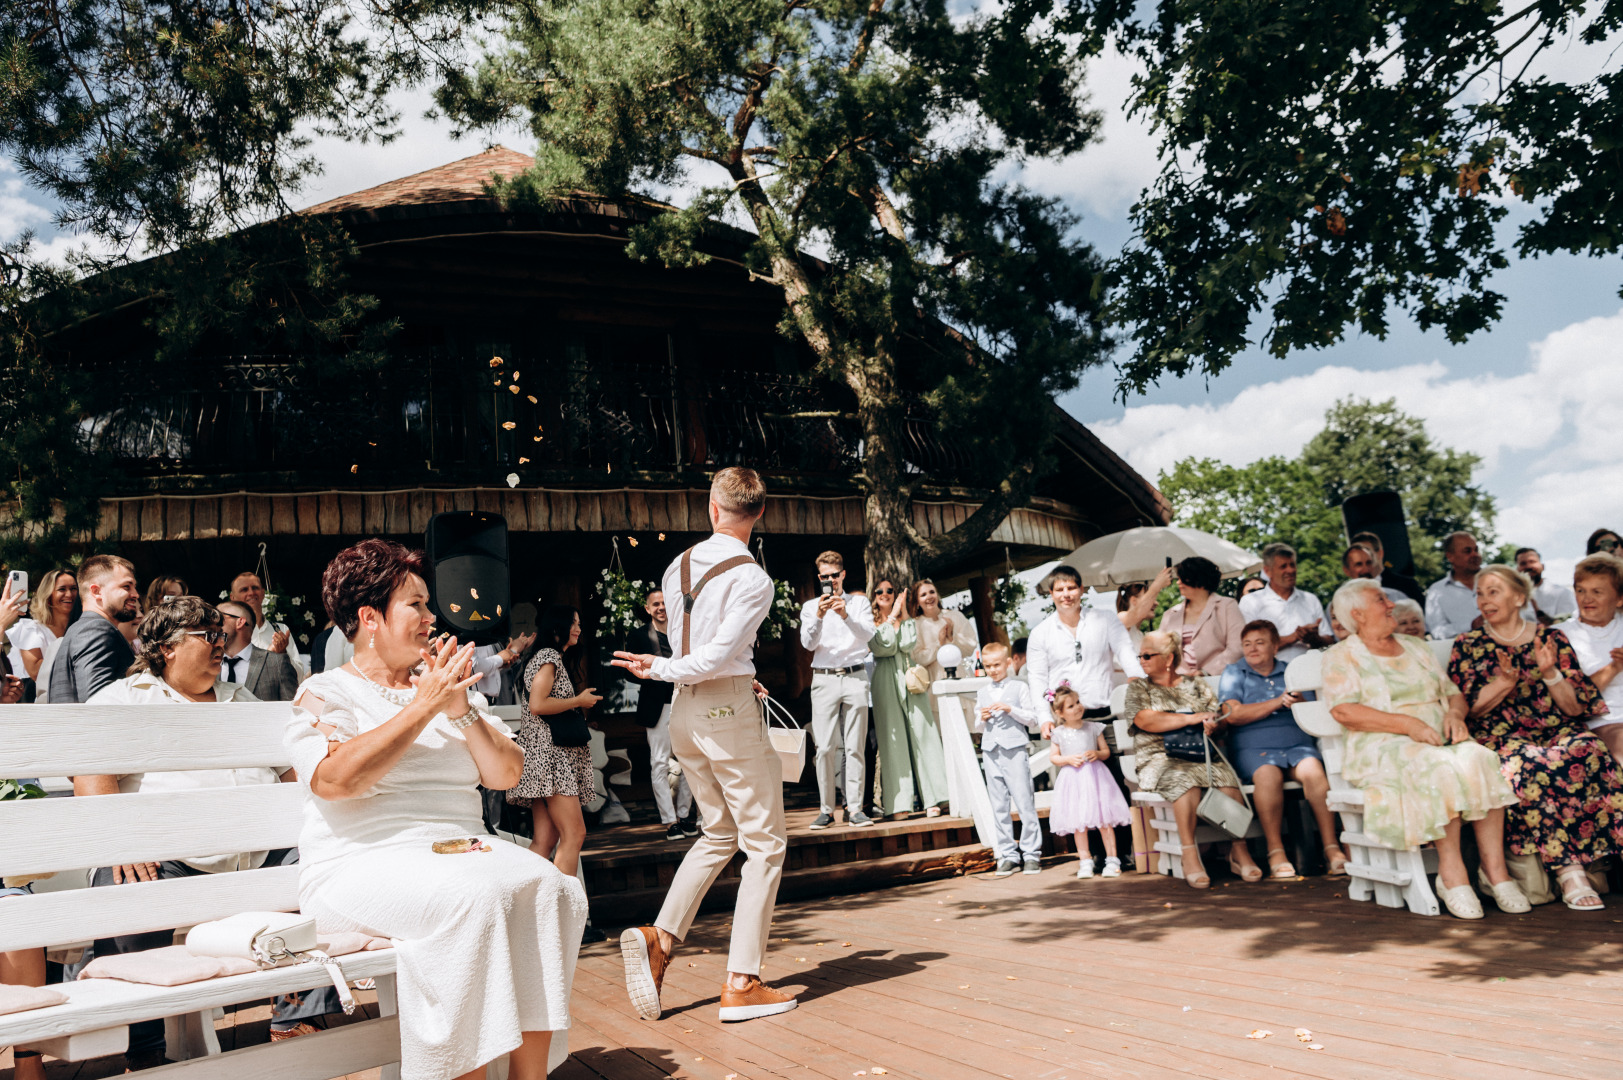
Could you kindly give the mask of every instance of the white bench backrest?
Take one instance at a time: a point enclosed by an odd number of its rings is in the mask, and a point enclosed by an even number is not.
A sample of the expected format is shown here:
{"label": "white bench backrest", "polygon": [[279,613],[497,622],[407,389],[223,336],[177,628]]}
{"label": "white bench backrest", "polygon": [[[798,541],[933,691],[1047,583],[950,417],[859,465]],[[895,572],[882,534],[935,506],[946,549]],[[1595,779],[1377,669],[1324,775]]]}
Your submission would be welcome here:
{"label": "white bench backrest", "polygon": [[[1321,700],[1302,701],[1292,706],[1292,717],[1302,730],[1318,739],[1320,749],[1325,758],[1326,771],[1331,775],[1333,784],[1339,783],[1342,764],[1344,729],[1330,714],[1329,706]],[[1306,692],[1322,690],[1322,652],[1311,651],[1291,661],[1286,668],[1286,689],[1296,691]]]}
{"label": "white bench backrest", "polygon": [[[37,874],[144,861],[156,861],[293,847],[298,843],[305,794],[301,785],[270,785],[0,802],[0,875]],[[64,705],[0,706],[0,776],[125,774],[149,772],[288,767],[282,736],[292,713],[287,703],[198,704],[98,706]],[[296,865],[7,899],[0,925],[0,952],[190,925],[247,910],[298,910]]]}
{"label": "white bench backrest", "polygon": [[1454,639],[1429,639],[1427,643],[1441,666],[1446,670],[1451,656]]}
{"label": "white bench backrest", "polygon": [[1133,737],[1130,732],[1131,718],[1124,716],[1126,684],[1113,688],[1109,703],[1117,750],[1117,757],[1125,782],[1133,789],[1137,789],[1136,758]]}

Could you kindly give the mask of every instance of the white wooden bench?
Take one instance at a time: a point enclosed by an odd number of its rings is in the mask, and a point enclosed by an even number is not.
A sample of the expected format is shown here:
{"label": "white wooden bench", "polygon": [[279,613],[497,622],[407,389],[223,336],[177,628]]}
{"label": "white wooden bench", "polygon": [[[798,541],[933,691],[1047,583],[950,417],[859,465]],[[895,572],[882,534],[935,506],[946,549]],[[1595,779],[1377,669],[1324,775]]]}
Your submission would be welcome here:
{"label": "white wooden bench", "polygon": [[[185,1069],[187,1078],[321,1080],[381,1066],[385,1080],[398,1078],[399,1036],[395,991],[396,952],[388,948],[338,958],[348,980],[375,979],[381,1017],[286,1041],[221,1053],[212,1022],[216,1008],[327,985],[321,965],[300,965],[167,988],[97,978],[52,987],[70,998],[65,1004],[0,1017],[0,1044],[31,1048],[72,1062],[125,1052],[132,1022],[165,1018],[168,1054],[179,1062],[145,1074],[154,1077]],[[305,789],[289,784],[0,802],[0,874],[37,874],[111,865],[297,846]],[[153,706],[0,705],[0,775],[89,775],[288,766],[282,742],[289,704],[245,704]],[[297,865],[98,888],[78,888],[0,900],[0,951],[49,947],[106,937],[180,928],[250,910],[297,911]]]}
{"label": "white wooden bench", "polygon": [[[1171,803],[1153,792],[1141,790],[1137,778],[1135,740],[1130,730],[1132,718],[1125,715],[1125,701],[1127,686],[1116,687],[1111,696],[1110,706],[1117,749],[1117,757],[1133,803],[1146,811],[1145,824],[1154,833],[1149,845],[1160,856],[1155,863],[1159,872],[1180,879],[1184,877],[1181,852],[1182,845]],[[1233,839],[1228,833],[1203,823],[1197,823],[1194,842],[1198,844],[1227,843]],[[1254,818],[1246,839],[1263,836],[1259,821]],[[1283,787],[1288,792],[1301,790],[1301,784],[1288,780]],[[1254,785],[1246,784],[1242,788],[1247,795],[1254,794]],[[1214,692],[1216,680],[1206,676],[1200,676],[1213,685]]]}
{"label": "white wooden bench", "polygon": [[[1356,900],[1374,900],[1382,906],[1397,908],[1406,906],[1416,914],[1437,915],[1441,911],[1429,879],[1436,871],[1436,851],[1432,848],[1398,850],[1386,846],[1363,831],[1364,793],[1348,784],[1342,775],[1345,729],[1331,716],[1328,704],[1319,700],[1299,702],[1291,708],[1298,726],[1318,739],[1330,785],[1328,808],[1341,816],[1343,828],[1340,839],[1348,854],[1349,897]],[[1286,689],[1306,692],[1322,690],[1322,652],[1310,652],[1290,662],[1286,672]],[[1452,642],[1436,642],[1434,646],[1450,646]]]}

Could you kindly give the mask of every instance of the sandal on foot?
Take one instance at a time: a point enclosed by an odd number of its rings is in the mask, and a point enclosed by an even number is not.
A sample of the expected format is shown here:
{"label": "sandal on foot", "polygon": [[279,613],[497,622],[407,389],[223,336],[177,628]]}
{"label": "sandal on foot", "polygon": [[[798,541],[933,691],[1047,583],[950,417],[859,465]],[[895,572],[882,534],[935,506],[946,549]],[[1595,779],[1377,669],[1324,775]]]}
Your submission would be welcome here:
{"label": "sandal on foot", "polygon": [[1467,884],[1451,888],[1445,887],[1439,874],[1435,879],[1435,893],[1450,913],[1459,919],[1474,920],[1483,918],[1484,914],[1480,901],[1475,891]]}
{"label": "sandal on foot", "polygon": [[[1604,904],[1590,882],[1583,866],[1574,864],[1557,869],[1557,879],[1562,891],[1562,900],[1569,909],[1580,911],[1597,911],[1604,910]],[[1592,899],[1595,903],[1581,903]]]}
{"label": "sandal on foot", "polygon": [[[1279,848],[1269,850],[1266,854],[1269,864],[1270,874],[1273,879],[1294,879],[1297,875],[1296,867],[1285,857],[1286,849]],[[1271,858],[1276,852],[1283,857],[1277,861]]]}
{"label": "sandal on foot", "polygon": [[1242,867],[1237,861],[1232,851],[1228,857],[1228,864],[1231,871],[1245,882],[1252,883],[1262,880],[1264,875],[1260,867],[1253,865]]}
{"label": "sandal on foot", "polygon": [[1343,876],[1347,874],[1348,858],[1336,845],[1326,845],[1323,850],[1327,864],[1327,876]]}
{"label": "sandal on foot", "polygon": [[[1199,845],[1182,845],[1181,850],[1185,853],[1182,857],[1183,873],[1184,879],[1190,887],[1203,890],[1210,887],[1210,876],[1205,870],[1200,859]],[[1192,859],[1186,853],[1192,850],[1196,853]],[[1193,863],[1194,871],[1190,871]]]}
{"label": "sandal on foot", "polygon": [[1515,880],[1508,880],[1496,885],[1491,883],[1484,872],[1478,871],[1478,884],[1480,889],[1491,895],[1500,910],[1510,914],[1524,914],[1531,911],[1531,904]]}

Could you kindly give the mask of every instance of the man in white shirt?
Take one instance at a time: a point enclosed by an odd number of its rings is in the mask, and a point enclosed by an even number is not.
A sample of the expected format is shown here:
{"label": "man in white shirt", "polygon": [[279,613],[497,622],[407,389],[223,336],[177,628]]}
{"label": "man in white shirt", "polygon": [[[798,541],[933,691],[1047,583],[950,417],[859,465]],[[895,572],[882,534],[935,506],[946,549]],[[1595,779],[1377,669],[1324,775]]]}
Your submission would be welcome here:
{"label": "man in white shirt", "polygon": [[[1114,612],[1082,606],[1084,592],[1078,571],[1062,563],[1050,573],[1049,596],[1056,608],[1027,638],[1026,680],[1033,700],[1046,700],[1046,694],[1064,681],[1077,691],[1089,719],[1098,719],[1109,715],[1109,702],[1114,683],[1112,660],[1131,678],[1144,675],[1129,634]],[[1052,717],[1045,714],[1039,717],[1043,739],[1049,738],[1053,724]]]}
{"label": "man in white shirt", "polygon": [[260,649],[252,643],[254,622],[252,610],[244,604],[234,601],[223,601],[217,606],[224,620],[224,628],[227,634],[222,662],[221,681],[242,686],[259,701],[291,701],[296,696],[299,683],[298,676],[285,652]]}
{"label": "man in white shirt", "polygon": [[1240,611],[1246,622],[1265,620],[1272,622],[1280,636],[1279,662],[1287,663],[1310,650],[1334,644],[1335,638],[1319,598],[1297,587],[1297,553],[1289,544],[1272,543],[1263,548],[1262,556],[1269,587],[1254,591],[1240,600]]}
{"label": "man in white shirt", "polygon": [[875,628],[870,601],[863,595],[845,593],[843,557],[836,551],[825,551],[816,559],[820,596],[803,604],[800,619],[800,644],[812,654],[812,733],[816,750],[814,762],[821,812],[809,828],[820,830],[832,826],[842,757],[847,826],[870,827],[874,822],[864,813],[864,755],[868,727],[869,685],[865,665]]}
{"label": "man in white shirt", "polygon": [[1428,632],[1434,639],[1449,640],[1471,629],[1479,614],[1474,588],[1477,573],[1481,568],[1483,560],[1475,537],[1468,532],[1457,531],[1444,540],[1443,553],[1451,568],[1450,573],[1426,589],[1425,616]]}
{"label": "man in white shirt", "polygon": [[1557,582],[1547,582],[1543,580],[1544,567],[1540,554],[1536,549],[1523,547],[1516,551],[1515,560],[1516,567],[1531,579],[1535,587],[1531,598],[1538,612],[1555,621],[1569,618],[1577,612],[1577,600],[1574,590]]}
{"label": "man in white shirt", "polygon": [[677,942],[684,938],[710,885],[740,849],[746,856],[734,905],[727,979],[720,995],[720,1020],[743,1020],[790,1011],[797,1000],[764,985],[759,979],[787,847],[780,761],[769,739],[754,680],[753,649],[758,628],[770,610],[775,590],[772,580],[749,556],[747,539],[765,508],[765,487],[754,470],[730,467],[715,474],[708,507],[714,534],[676,559],[663,575],[672,657],[616,651],[614,663],[637,677],[676,683],[671,722],[672,747],[702,815],[703,834],[680,864],[654,925],[629,928],[620,937],[628,993],[638,1014],[649,1021],[660,1017],[663,976]]}
{"label": "man in white shirt", "polygon": [[256,622],[252,640],[254,645],[268,651],[286,651],[301,681],[309,675],[309,665],[292,639],[290,630],[285,623],[267,621],[263,612],[265,586],[255,572],[242,572],[232,579],[228,598],[246,604],[254,613]]}

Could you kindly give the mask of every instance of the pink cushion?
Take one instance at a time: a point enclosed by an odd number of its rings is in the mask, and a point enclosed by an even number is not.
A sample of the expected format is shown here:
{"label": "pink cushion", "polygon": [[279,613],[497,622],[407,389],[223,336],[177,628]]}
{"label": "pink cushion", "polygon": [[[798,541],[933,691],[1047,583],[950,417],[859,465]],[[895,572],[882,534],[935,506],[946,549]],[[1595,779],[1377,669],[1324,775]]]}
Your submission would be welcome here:
{"label": "pink cushion", "polygon": [[79,973],[79,979],[108,978],[149,985],[174,986],[225,976],[244,974],[260,970],[255,963],[247,959],[193,956],[181,945],[133,953],[97,957]]}
{"label": "pink cushion", "polygon": [[63,1004],[68,1000],[67,996],[58,991],[42,988],[0,983],[0,1015],[21,1012]]}

